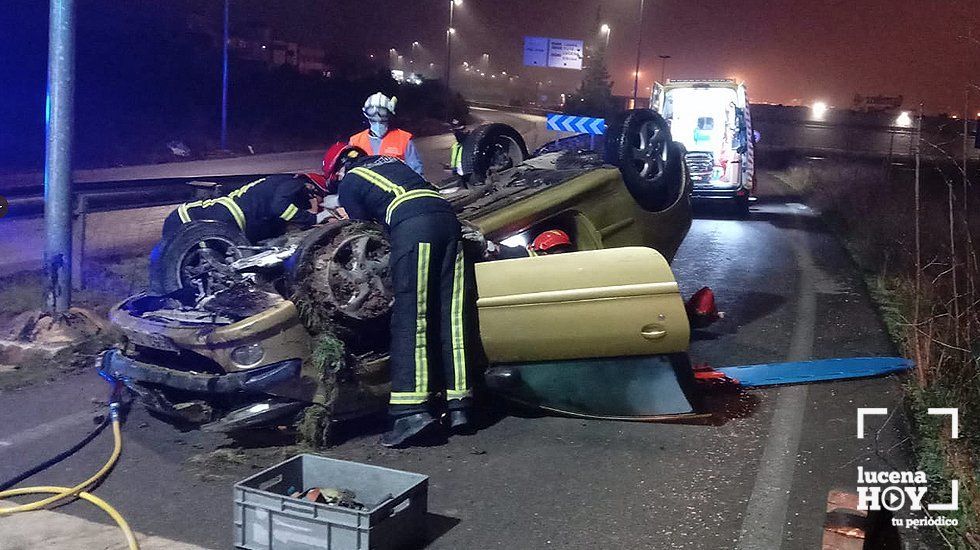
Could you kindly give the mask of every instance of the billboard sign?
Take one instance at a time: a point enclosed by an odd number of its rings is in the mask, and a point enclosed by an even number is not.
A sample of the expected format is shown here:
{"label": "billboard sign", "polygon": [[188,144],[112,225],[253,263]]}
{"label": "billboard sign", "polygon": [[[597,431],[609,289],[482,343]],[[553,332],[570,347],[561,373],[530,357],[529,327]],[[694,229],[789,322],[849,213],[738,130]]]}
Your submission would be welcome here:
{"label": "billboard sign", "polygon": [[529,66],[582,70],[582,66],[584,43],[580,40],[562,39],[539,37],[525,37],[524,48],[524,65]]}

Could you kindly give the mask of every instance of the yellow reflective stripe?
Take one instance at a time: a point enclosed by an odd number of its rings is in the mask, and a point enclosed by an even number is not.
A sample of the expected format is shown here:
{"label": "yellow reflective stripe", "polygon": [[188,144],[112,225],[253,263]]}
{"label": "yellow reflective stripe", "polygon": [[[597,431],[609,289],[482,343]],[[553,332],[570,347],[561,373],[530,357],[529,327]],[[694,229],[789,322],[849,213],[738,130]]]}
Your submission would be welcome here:
{"label": "yellow reflective stripe", "polygon": [[224,206],[228,209],[234,219],[241,230],[244,231],[246,226],[244,213],[234,200],[228,197],[220,197],[214,200],[215,202]]}
{"label": "yellow reflective stripe", "polygon": [[417,274],[417,304],[415,358],[416,393],[426,393],[428,389],[427,326],[428,278],[430,251],[430,243],[419,243],[418,247]]}
{"label": "yellow reflective stripe", "polygon": [[187,223],[191,221],[191,219],[188,210],[190,207],[197,206],[199,202],[197,203],[188,203],[182,204],[177,208],[178,215],[182,223]]}
{"label": "yellow reflective stripe", "polygon": [[396,195],[401,195],[405,193],[405,189],[377,173],[366,168],[361,167],[357,167],[349,171],[363,178],[382,189],[382,190]]}
{"label": "yellow reflective stripe", "polygon": [[280,216],[280,218],[288,222],[298,213],[299,209],[294,204],[290,204]]}
{"label": "yellow reflective stripe", "polygon": [[392,216],[396,208],[403,203],[413,199],[425,197],[436,198],[444,198],[438,192],[426,189],[419,189],[406,192],[406,193],[397,197],[393,200],[389,204],[386,210],[386,223],[390,224]]}
{"label": "yellow reflective stripe", "polygon": [[462,144],[457,142],[452,145],[451,149],[450,162],[450,167],[454,168],[458,167],[461,163],[462,151]]}
{"label": "yellow reflective stripe", "polygon": [[447,390],[446,395],[447,399],[451,400],[456,399],[460,399],[472,397],[473,393],[471,390]]}
{"label": "yellow reflective stripe", "polygon": [[241,197],[243,195],[252,188],[262,182],[268,178],[260,178],[229,193],[227,196],[233,199]]}
{"label": "yellow reflective stripe", "polygon": [[454,376],[455,380],[454,389],[458,391],[465,391],[467,387],[466,379],[465,344],[463,320],[464,280],[464,258],[462,248],[462,243],[460,243],[455,262],[452,292],[451,315],[451,329]]}
{"label": "yellow reflective stripe", "polygon": [[393,405],[411,405],[422,404],[426,402],[428,398],[428,393],[410,392],[392,392],[390,398],[389,403]]}

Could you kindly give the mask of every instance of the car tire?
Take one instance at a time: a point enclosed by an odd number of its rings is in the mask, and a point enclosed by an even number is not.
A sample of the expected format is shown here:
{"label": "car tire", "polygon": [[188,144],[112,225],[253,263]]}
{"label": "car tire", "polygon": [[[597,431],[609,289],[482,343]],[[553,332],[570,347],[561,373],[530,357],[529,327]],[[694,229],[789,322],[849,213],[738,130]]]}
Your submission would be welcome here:
{"label": "car tire", "polygon": [[739,218],[744,219],[749,218],[751,213],[750,208],[750,200],[748,195],[736,197],[735,204],[735,210],[736,214]]}
{"label": "car tire", "polygon": [[669,126],[660,114],[648,109],[639,109],[626,112],[614,120],[607,135],[605,159],[619,168],[624,182],[631,195],[643,209],[653,212],[658,212],[668,209],[681,198],[689,187],[687,173],[684,162],[685,149],[682,144],[672,141]]}
{"label": "car tire", "polygon": [[515,129],[507,124],[496,123],[482,125],[476,128],[469,134],[464,142],[461,163],[462,172],[464,176],[471,176],[471,181],[478,183],[485,181],[490,174],[519,164],[529,157],[527,146],[521,134]]}
{"label": "car tire", "polygon": [[200,243],[207,243],[219,256],[223,254],[225,260],[232,258],[237,259],[243,256],[238,247],[249,246],[250,242],[240,230],[226,223],[217,221],[192,221],[181,226],[177,231],[161,240],[151,252],[149,266],[150,293],[157,295],[165,295],[184,288],[187,283],[187,270],[193,254],[200,256]]}

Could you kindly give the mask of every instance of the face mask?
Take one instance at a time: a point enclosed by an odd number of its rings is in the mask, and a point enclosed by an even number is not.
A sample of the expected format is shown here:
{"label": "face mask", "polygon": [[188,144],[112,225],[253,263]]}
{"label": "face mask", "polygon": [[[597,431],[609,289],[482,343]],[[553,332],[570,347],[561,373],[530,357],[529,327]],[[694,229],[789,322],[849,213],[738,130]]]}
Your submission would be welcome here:
{"label": "face mask", "polygon": [[370,130],[373,135],[379,138],[383,138],[387,134],[388,130],[388,126],[387,122],[375,121],[370,121]]}

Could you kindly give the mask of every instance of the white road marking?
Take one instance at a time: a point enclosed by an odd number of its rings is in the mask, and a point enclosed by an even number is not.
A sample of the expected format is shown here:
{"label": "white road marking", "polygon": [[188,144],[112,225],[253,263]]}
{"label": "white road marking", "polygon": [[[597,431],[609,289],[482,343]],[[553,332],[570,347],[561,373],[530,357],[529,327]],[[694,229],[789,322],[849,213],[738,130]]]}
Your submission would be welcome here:
{"label": "white road marking", "polygon": [[[779,550],[782,546],[784,528],[805,412],[808,390],[806,384],[780,388],[776,400],[767,442],[757,469],[757,475],[747,507],[737,548],[741,550]],[[814,285],[819,271],[814,263],[805,231],[798,231],[790,236],[800,274],[799,279],[797,314],[787,361],[800,361],[811,358],[817,312],[817,290]]]}

